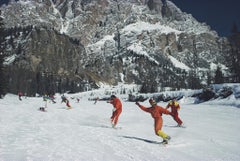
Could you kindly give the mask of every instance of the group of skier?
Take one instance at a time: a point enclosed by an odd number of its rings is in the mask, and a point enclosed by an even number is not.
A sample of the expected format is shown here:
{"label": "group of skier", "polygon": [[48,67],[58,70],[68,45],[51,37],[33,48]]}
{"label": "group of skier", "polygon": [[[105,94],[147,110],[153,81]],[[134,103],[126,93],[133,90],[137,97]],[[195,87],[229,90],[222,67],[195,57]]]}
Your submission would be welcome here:
{"label": "group of skier", "polygon": [[[158,105],[157,104],[155,100],[151,98],[150,100],[149,98],[149,102],[151,106],[152,107],[146,107],[142,105],[138,102],[135,103],[140,109],[151,114],[151,115],[154,120],[154,126],[155,134],[163,138],[163,144],[168,144],[168,142],[171,138],[169,135],[162,131],[163,120],[162,117],[163,114],[170,115],[171,115],[176,122],[177,122],[179,127],[182,126],[183,122],[182,121],[179,117],[178,114],[179,109],[180,111],[180,106],[176,99],[172,99],[165,108],[162,107]],[[118,98],[114,95],[113,94],[110,98],[109,102],[108,100],[107,102],[112,104],[114,108],[113,107],[113,112],[111,118],[112,127],[115,128],[118,122],[118,119],[122,111],[122,104],[119,98]],[[168,111],[168,108],[171,108],[171,111]]]}
{"label": "group of skier", "polygon": [[[49,96],[50,95],[44,95],[43,98],[43,100],[45,103],[44,107],[40,107],[39,110],[45,112],[46,112],[47,104],[48,101],[51,101],[52,103],[56,103],[55,98],[53,95]],[[70,102],[65,95],[62,95],[61,98],[61,103],[66,103],[67,109],[72,109],[71,104],[70,106]],[[80,101],[78,100],[77,100],[78,102]]]}
{"label": "group of skier", "polygon": [[[140,109],[151,114],[151,115],[154,120],[154,130],[156,135],[161,137],[163,140],[162,144],[167,144],[171,137],[162,130],[163,121],[162,116],[163,114],[170,115],[171,115],[176,122],[177,122],[177,126],[181,127],[183,123],[182,120],[179,118],[178,113],[179,109],[180,111],[180,106],[176,99],[172,99],[167,105],[165,108],[162,107],[158,105],[154,99],[150,98],[149,101],[151,107],[146,107],[142,105],[138,102],[135,103]],[[111,95],[110,100],[107,101],[107,103],[109,103],[113,105],[113,109],[111,118],[110,118],[113,129],[114,127],[115,129],[118,122],[119,117],[122,112],[122,104],[120,99],[114,95]],[[68,99],[63,94],[61,97],[62,100],[61,103],[66,103],[67,109],[71,109],[72,108],[70,104]],[[44,101],[48,102],[47,101],[49,97],[43,97]],[[42,107],[42,108],[38,110],[46,111],[44,110],[46,109]],[[171,110],[169,111],[168,109],[170,108]],[[50,99],[53,100],[53,98]]]}

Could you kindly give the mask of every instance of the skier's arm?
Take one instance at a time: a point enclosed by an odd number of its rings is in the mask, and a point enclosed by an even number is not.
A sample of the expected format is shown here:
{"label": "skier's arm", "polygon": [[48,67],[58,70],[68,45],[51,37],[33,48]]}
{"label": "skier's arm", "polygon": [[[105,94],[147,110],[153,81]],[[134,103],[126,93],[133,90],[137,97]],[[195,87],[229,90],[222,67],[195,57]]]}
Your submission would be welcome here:
{"label": "skier's arm", "polygon": [[113,105],[113,107],[112,111],[115,112],[117,109],[114,104],[114,100],[110,100],[106,102],[109,103]]}
{"label": "skier's arm", "polygon": [[178,112],[180,110],[180,106],[179,103],[178,104],[176,101],[175,106]]}
{"label": "skier's arm", "polygon": [[179,105],[176,107],[177,109],[178,112],[180,110],[180,106]]}
{"label": "skier's arm", "polygon": [[149,112],[148,108],[145,107],[139,104],[139,102],[134,103],[141,109],[146,112]]}
{"label": "skier's arm", "polygon": [[170,106],[169,102],[165,109],[168,109]]}
{"label": "skier's arm", "polygon": [[113,104],[113,100],[108,100],[107,103]]}
{"label": "skier's arm", "polygon": [[166,109],[165,109],[160,106],[159,105],[160,109],[159,107],[160,110],[162,114],[163,113],[167,115],[172,115],[172,113]]}

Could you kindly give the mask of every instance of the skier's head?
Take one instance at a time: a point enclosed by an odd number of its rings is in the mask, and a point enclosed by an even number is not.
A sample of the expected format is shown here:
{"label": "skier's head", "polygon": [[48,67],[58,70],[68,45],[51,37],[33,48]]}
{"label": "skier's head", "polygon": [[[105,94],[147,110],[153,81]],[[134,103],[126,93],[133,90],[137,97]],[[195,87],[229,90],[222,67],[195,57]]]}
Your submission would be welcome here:
{"label": "skier's head", "polygon": [[117,97],[115,95],[110,95],[112,96],[109,98],[113,99]]}
{"label": "skier's head", "polygon": [[174,96],[172,99],[172,102],[175,102],[177,100]]}
{"label": "skier's head", "polygon": [[149,103],[153,106],[157,104],[155,100],[151,98],[149,99]]}

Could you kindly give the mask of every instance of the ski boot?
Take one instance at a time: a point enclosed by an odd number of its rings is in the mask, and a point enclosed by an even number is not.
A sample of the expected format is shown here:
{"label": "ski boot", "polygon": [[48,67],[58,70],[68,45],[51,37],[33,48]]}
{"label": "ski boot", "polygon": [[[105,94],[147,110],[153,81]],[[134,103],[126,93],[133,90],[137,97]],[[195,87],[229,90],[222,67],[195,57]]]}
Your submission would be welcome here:
{"label": "ski boot", "polygon": [[171,138],[172,137],[168,136],[167,137],[163,139],[162,144],[168,144],[168,142]]}

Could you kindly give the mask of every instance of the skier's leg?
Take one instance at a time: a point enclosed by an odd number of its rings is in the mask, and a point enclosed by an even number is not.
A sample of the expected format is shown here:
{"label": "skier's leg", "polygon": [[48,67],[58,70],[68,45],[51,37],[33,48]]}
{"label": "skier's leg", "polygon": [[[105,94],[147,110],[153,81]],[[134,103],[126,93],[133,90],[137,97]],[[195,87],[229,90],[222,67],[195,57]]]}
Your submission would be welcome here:
{"label": "skier's leg", "polygon": [[169,136],[161,130],[158,130],[157,135],[163,138],[164,139],[165,139]]}
{"label": "skier's leg", "polygon": [[118,122],[118,119],[121,113],[122,112],[118,110],[114,112],[116,112],[116,114],[114,120],[114,126],[116,126]]}
{"label": "skier's leg", "polygon": [[155,131],[156,135],[157,135],[163,138],[163,142],[166,143],[168,143],[168,139],[169,141],[171,137],[169,136],[161,130],[162,126],[162,118],[158,118],[160,119],[155,119]]}
{"label": "skier's leg", "polygon": [[69,109],[73,108],[70,106],[69,100],[68,102],[67,100],[66,105],[68,108]]}
{"label": "skier's leg", "polygon": [[116,118],[116,111],[114,111],[112,112],[111,121],[112,126],[113,125]]}
{"label": "skier's leg", "polygon": [[182,121],[179,117],[177,112],[174,116],[174,120],[179,124],[177,125],[182,125]]}

